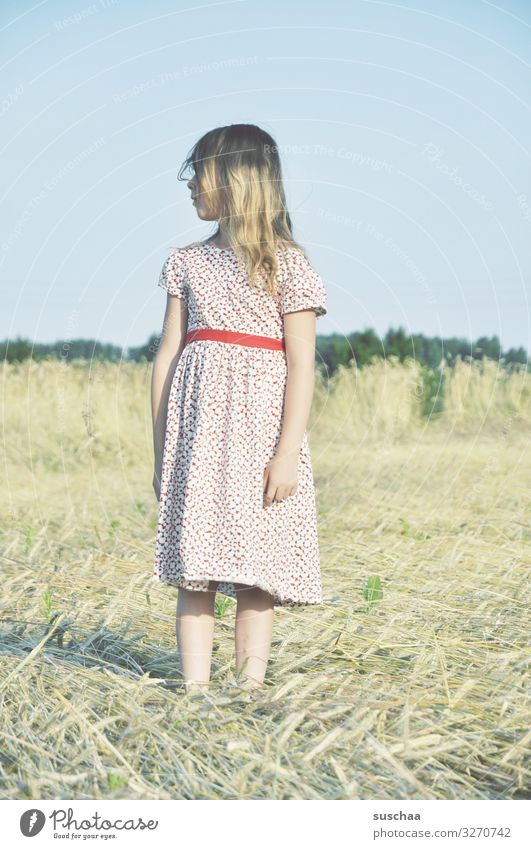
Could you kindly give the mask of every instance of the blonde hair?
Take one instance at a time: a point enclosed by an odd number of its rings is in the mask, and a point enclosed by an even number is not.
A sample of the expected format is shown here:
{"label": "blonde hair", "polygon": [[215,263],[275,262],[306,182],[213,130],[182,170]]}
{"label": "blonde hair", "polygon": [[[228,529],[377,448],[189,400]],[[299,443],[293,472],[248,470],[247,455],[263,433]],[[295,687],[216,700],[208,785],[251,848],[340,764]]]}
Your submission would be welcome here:
{"label": "blonde hair", "polygon": [[[210,130],[197,141],[179,170],[178,179],[190,179],[183,176],[186,171],[193,169],[199,193],[217,221],[221,222],[230,246],[241,259],[247,272],[250,285],[265,289],[273,296],[277,297],[276,276],[278,271],[277,248],[297,247],[305,256],[304,251],[293,238],[291,220],[286,205],[278,147],[272,137],[259,127],[251,124],[232,124]],[[219,226],[210,239],[221,233]]]}

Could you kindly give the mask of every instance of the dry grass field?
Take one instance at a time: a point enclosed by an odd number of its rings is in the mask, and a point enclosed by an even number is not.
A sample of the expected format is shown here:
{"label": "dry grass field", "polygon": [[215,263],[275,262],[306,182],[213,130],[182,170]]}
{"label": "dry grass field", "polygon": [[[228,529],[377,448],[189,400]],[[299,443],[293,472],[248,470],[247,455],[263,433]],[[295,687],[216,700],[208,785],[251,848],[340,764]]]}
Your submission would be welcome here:
{"label": "dry grass field", "polygon": [[[30,799],[471,799],[528,798],[530,783],[529,641],[528,594],[531,557],[531,391],[526,371],[507,375],[495,363],[459,364],[446,375],[443,412],[420,415],[425,396],[420,366],[392,361],[342,370],[327,384],[319,378],[312,411],[310,440],[317,491],[325,605],[276,612],[272,654],[264,688],[257,693],[242,693],[233,684],[233,601],[219,594],[210,696],[196,697],[160,685],[164,678],[180,679],[174,629],[176,589],[151,582],[156,503],[151,487],[150,365],[34,363],[3,366],[3,435],[0,732],[0,797]],[[369,597],[365,584],[370,577],[380,578],[381,592]]]}

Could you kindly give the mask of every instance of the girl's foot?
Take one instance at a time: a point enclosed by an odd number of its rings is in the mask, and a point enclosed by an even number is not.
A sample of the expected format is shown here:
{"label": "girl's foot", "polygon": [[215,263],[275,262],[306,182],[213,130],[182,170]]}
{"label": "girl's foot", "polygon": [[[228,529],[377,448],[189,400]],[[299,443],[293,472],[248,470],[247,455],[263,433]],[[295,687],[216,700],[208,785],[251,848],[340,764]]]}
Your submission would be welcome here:
{"label": "girl's foot", "polygon": [[253,690],[261,689],[263,686],[262,682],[260,682],[250,676],[245,676],[237,681],[238,686],[246,691]]}
{"label": "girl's foot", "polygon": [[186,680],[185,683],[185,691],[187,695],[194,694],[192,693],[208,694],[209,690],[209,686],[207,682],[192,680]]}

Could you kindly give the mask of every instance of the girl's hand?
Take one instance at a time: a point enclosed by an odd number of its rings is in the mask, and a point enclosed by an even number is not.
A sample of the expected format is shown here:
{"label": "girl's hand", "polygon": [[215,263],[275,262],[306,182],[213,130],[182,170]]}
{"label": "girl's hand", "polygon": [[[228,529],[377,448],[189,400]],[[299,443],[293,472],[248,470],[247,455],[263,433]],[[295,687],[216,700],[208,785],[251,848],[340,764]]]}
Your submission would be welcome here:
{"label": "girl's hand", "polygon": [[291,453],[290,455],[276,454],[265,467],[263,479],[264,489],[264,507],[268,506],[274,501],[282,501],[291,495],[296,493],[298,486],[298,453]]}
{"label": "girl's hand", "polygon": [[158,502],[160,499],[160,471],[159,473],[156,468],[154,471],[152,485]]}

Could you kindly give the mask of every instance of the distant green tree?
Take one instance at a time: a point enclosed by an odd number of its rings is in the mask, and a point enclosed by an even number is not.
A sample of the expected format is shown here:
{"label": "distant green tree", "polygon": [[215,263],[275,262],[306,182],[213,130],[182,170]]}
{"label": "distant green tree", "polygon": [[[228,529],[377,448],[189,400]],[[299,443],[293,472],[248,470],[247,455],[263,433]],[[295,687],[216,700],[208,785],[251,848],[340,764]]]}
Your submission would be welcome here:
{"label": "distant green tree", "polygon": [[382,341],[375,331],[367,327],[365,330],[352,333],[347,337],[353,352],[353,356],[358,367],[361,368],[371,362],[373,358],[383,357],[384,351],[384,347]]}
{"label": "distant green tree", "polygon": [[482,359],[486,357],[490,359],[499,361],[501,357],[502,351],[500,342],[497,336],[489,338],[485,337],[480,337],[473,346],[472,351],[472,357],[475,359]]}
{"label": "distant green tree", "polygon": [[389,357],[393,355],[397,356],[402,363],[408,357],[414,358],[414,349],[412,343],[412,338],[400,326],[397,330],[389,329],[384,338],[385,357]]}
{"label": "distant green tree", "polygon": [[132,361],[139,362],[144,361],[153,362],[159,347],[161,338],[160,335],[152,334],[145,345],[137,347],[130,347],[128,350],[128,358]]}
{"label": "distant green tree", "polygon": [[528,364],[528,359],[526,350],[522,347],[516,349],[514,348],[509,349],[508,351],[503,353],[503,358],[507,364]]}
{"label": "distant green tree", "polygon": [[29,341],[18,337],[13,340],[5,340],[0,343],[0,350],[2,357],[2,359],[8,362],[21,362],[31,357],[33,347]]}

